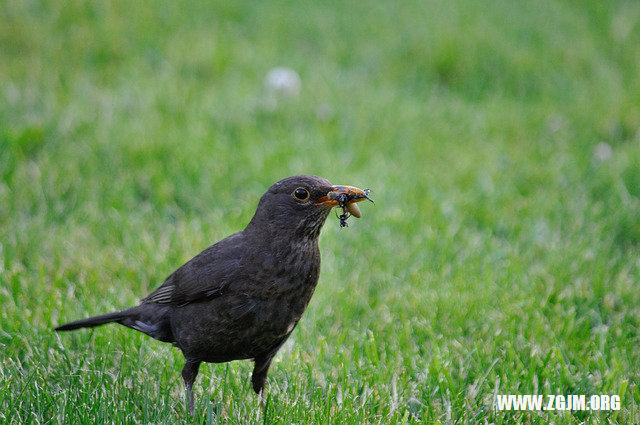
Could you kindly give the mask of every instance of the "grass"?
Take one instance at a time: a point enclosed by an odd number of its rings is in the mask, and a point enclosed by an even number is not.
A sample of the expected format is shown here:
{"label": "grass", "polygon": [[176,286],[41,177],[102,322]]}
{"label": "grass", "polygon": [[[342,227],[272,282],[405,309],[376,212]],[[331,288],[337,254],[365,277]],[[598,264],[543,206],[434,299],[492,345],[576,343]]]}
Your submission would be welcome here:
{"label": "grass", "polygon": [[[0,327],[0,421],[10,423],[242,423],[251,422],[298,423],[638,423],[640,419],[640,78],[640,3],[628,1],[465,2],[460,0],[419,2],[155,2],[9,1],[0,3]],[[267,410],[260,414],[249,382],[250,362],[204,366],[197,382],[196,418],[185,416],[178,350],[117,325],[57,336],[51,329],[61,322],[132,305],[160,283],[175,268],[213,242],[245,226],[262,192],[275,180],[298,173],[320,174],[334,182],[372,187],[376,206],[363,205],[363,218],[344,231],[330,218],[320,240],[324,263],[319,286],[304,318],[270,369]],[[492,408],[494,394],[620,394],[620,412],[496,412]],[[290,66],[302,76],[301,95],[271,102],[262,80],[274,66]]]}

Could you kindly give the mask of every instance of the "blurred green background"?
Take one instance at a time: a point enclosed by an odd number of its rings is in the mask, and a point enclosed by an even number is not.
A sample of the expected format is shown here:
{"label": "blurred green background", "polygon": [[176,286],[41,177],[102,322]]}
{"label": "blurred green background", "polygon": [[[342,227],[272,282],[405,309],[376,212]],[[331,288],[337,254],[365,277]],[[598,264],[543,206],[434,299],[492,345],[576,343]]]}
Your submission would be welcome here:
{"label": "blurred green background", "polygon": [[[171,271],[210,244],[242,228],[251,217],[260,195],[276,180],[294,174],[317,174],[336,182],[372,188],[376,205],[363,205],[363,218],[342,231],[331,217],[322,234],[323,271],[311,306],[270,370],[267,409],[261,413],[249,384],[250,362],[203,366],[197,384],[197,422],[358,423],[511,423],[639,422],[640,418],[640,260],[640,1],[322,1],[228,2],[0,1],[0,392],[0,420],[11,423],[191,422],[185,413],[178,350],[117,325],[57,336],[50,328],[61,322],[130,306],[162,282]],[[527,394],[620,394],[623,400],[618,412],[493,412],[494,394]],[[286,96],[265,86],[265,75],[278,65],[291,68],[300,75],[300,93]]]}

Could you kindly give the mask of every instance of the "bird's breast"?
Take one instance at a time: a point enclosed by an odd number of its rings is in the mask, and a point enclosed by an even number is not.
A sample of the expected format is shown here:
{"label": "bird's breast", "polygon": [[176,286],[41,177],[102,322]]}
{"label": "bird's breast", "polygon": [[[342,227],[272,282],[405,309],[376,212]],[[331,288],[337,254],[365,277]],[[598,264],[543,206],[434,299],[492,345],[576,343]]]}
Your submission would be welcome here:
{"label": "bird's breast", "polygon": [[259,271],[254,277],[261,284],[255,285],[259,292],[258,297],[275,307],[278,313],[273,313],[279,323],[287,322],[284,329],[292,321],[297,322],[305,309],[313,293],[319,277],[320,261],[319,251],[316,243],[304,241],[291,241],[291,243],[273,249],[269,255],[265,256]]}

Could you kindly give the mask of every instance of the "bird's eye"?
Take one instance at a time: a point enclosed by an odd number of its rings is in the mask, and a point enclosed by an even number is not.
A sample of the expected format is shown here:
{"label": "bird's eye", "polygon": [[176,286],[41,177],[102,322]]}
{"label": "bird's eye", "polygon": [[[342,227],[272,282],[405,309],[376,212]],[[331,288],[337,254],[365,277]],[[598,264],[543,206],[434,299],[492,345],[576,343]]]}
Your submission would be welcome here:
{"label": "bird's eye", "polygon": [[294,190],[293,195],[297,200],[304,201],[308,200],[310,196],[310,194],[308,190],[303,188],[298,188]]}

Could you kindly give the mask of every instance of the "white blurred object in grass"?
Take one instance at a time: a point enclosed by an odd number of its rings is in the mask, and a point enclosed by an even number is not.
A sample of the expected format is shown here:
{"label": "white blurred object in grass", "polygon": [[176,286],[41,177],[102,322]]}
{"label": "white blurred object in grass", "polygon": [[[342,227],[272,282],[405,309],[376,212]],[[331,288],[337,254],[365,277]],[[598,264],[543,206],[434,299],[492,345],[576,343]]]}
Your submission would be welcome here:
{"label": "white blurred object in grass", "polygon": [[294,98],[299,96],[301,87],[301,80],[299,75],[294,69],[283,67],[277,67],[271,69],[267,74],[265,78],[265,85],[268,95],[268,103],[270,107],[276,107],[279,101],[286,98]]}
{"label": "white blurred object in grass", "polygon": [[593,156],[593,160],[596,162],[602,162],[607,160],[611,157],[613,152],[611,147],[608,143],[604,142],[600,142],[594,147]]}

